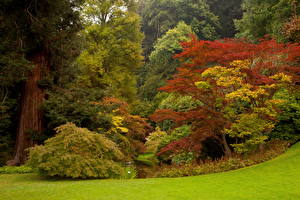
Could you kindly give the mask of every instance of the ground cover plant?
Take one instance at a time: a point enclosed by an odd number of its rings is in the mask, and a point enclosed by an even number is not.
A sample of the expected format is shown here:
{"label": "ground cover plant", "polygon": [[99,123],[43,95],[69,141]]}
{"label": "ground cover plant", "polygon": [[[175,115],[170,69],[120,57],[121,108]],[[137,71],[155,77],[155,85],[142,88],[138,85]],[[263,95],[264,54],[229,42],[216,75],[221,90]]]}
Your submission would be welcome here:
{"label": "ground cover plant", "polygon": [[0,175],[0,187],[1,199],[6,200],[14,199],[23,200],[29,199],[34,200],[44,199],[47,200],[60,200],[71,199],[76,200],[89,199],[102,200],[113,199],[132,200],[139,199],[143,200],[160,199],[172,200],[193,199],[229,200],[236,199],[272,199],[277,200],[287,199],[296,200],[300,198],[300,193],[299,189],[300,185],[300,143],[295,145],[284,154],[273,160],[254,166],[239,170],[223,173],[181,178],[163,178],[128,180],[74,180],[48,179],[42,178],[34,174],[24,175]]}

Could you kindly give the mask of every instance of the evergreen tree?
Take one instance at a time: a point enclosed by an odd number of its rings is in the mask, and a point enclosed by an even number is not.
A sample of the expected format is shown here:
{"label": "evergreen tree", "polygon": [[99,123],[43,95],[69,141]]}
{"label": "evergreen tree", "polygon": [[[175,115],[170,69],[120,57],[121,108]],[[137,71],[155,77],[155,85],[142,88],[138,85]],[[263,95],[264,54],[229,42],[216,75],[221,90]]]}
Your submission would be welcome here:
{"label": "evergreen tree", "polygon": [[294,0],[244,0],[242,7],[244,11],[242,20],[236,20],[236,27],[239,32],[237,35],[239,37],[243,37],[247,38],[251,40],[256,40],[263,37],[267,34],[271,35],[271,36],[276,38],[280,41],[284,41],[283,30],[283,24],[289,20],[293,16],[293,12],[297,12],[297,10],[299,14],[300,9],[299,5],[293,8],[293,4]]}
{"label": "evergreen tree", "polygon": [[[1,1],[0,6],[1,31],[1,51],[4,52],[1,56],[1,72],[3,72],[3,77],[6,77],[6,81],[1,82],[1,88],[13,88],[17,95],[13,98],[19,98],[18,103],[20,105],[19,109],[18,124],[14,124],[17,129],[15,158],[7,163],[11,165],[17,165],[23,163],[26,158],[24,150],[34,144],[31,136],[40,134],[43,130],[42,115],[40,107],[44,98],[45,80],[50,71],[60,68],[63,63],[64,57],[63,51],[69,49],[64,47],[74,36],[80,28],[79,13],[79,7],[82,2],[81,0],[67,1],[69,0],[55,0],[31,1],[27,0],[21,1],[14,0],[10,1]],[[18,82],[23,84],[19,87],[15,87]],[[10,98],[3,98],[4,103]],[[3,49],[8,45],[9,49]],[[7,93],[4,97],[12,94]]]}
{"label": "evergreen tree", "polygon": [[234,20],[239,19],[241,19],[242,15],[242,10],[241,3],[242,5],[242,0],[208,0],[207,3],[210,7],[211,11],[217,16],[219,17],[220,24],[220,28],[216,29],[217,33],[219,34],[221,38],[233,38],[236,33],[235,25],[234,24]]}

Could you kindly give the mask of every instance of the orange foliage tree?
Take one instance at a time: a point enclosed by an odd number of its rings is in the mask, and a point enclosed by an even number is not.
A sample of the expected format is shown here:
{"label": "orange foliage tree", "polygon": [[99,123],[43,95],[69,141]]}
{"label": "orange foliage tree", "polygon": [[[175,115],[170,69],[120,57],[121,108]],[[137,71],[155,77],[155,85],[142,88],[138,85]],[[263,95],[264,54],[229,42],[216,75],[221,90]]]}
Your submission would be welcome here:
{"label": "orange foliage tree", "polygon": [[[110,113],[112,118],[112,125],[110,130],[106,131],[107,136],[113,138],[115,142],[125,140],[126,146],[123,141],[123,146],[124,146],[123,150],[125,150],[127,145],[127,153],[131,154],[130,157],[134,156],[134,154],[138,153],[142,153],[145,149],[144,142],[145,144],[146,138],[153,129],[147,122],[147,119],[139,116],[130,114],[129,109],[129,105],[125,102],[119,99],[111,97],[105,97],[101,103],[95,103],[100,104],[104,107],[105,112]],[[122,143],[120,146],[122,147]]]}

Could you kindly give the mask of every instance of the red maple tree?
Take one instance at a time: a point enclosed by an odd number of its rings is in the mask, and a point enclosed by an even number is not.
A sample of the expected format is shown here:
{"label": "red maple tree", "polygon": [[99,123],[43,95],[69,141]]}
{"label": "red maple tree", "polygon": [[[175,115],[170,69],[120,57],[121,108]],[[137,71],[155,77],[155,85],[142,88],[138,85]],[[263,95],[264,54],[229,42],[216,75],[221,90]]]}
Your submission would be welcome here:
{"label": "red maple tree", "polygon": [[174,92],[179,94],[192,96],[196,100],[202,101],[203,105],[186,112],[175,112],[171,110],[158,110],[150,117],[153,121],[160,122],[166,120],[171,120],[178,126],[185,124],[191,124],[193,133],[186,137],[171,143],[160,150],[159,154],[171,151],[187,150],[189,151],[200,152],[203,141],[210,137],[214,138],[222,144],[225,155],[231,156],[231,151],[227,142],[225,135],[220,132],[225,128],[230,127],[230,123],[215,106],[218,99],[218,94],[214,94],[200,90],[195,84],[199,79],[201,73],[211,66],[219,65],[228,66],[231,61],[238,60],[250,60],[252,64],[251,68],[245,69],[247,76],[246,82],[255,86],[270,84],[275,80],[268,78],[273,74],[281,72],[291,76],[295,85],[300,84],[300,44],[285,44],[279,43],[275,40],[266,38],[261,40],[256,44],[250,43],[242,39],[228,39],[213,41],[206,41],[198,40],[193,35],[191,41],[182,43],[183,51],[173,57],[183,62],[182,66],[177,69],[178,73],[174,75],[172,80],[169,80],[166,86],[159,89],[170,93]]}

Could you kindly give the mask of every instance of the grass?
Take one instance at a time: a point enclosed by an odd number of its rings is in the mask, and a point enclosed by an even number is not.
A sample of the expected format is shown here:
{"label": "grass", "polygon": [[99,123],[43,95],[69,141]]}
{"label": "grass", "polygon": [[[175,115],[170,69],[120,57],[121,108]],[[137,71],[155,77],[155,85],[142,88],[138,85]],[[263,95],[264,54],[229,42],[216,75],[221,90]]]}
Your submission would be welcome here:
{"label": "grass", "polygon": [[181,178],[167,179],[149,179],[127,180],[79,180],[75,181],[69,180],[65,180],[45,179],[34,174],[9,175],[0,175],[0,200],[63,200],[202,200],[216,200],[220,199],[225,200],[271,200],[300,200],[300,143],[295,145],[284,154],[273,160],[254,166],[234,171],[223,173]]}

